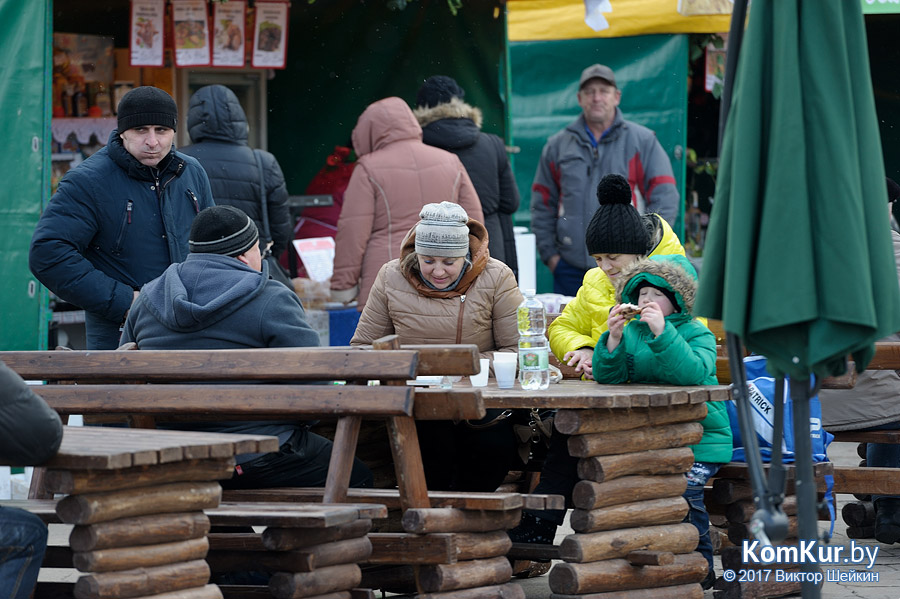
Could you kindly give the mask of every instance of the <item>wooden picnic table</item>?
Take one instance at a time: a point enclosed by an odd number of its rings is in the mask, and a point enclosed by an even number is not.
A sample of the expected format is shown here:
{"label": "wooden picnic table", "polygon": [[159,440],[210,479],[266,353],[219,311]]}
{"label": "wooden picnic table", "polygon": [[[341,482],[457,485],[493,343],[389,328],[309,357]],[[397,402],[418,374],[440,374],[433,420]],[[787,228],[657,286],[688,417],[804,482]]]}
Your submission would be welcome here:
{"label": "wooden picnic table", "polygon": [[698,443],[703,431],[699,423],[707,414],[705,402],[731,399],[729,386],[609,385],[588,381],[565,379],[542,391],[527,391],[517,384],[511,389],[499,389],[493,379],[481,391],[486,408],[515,409],[557,409],[554,430],[568,435],[569,454],[579,458],[579,479],[572,496],[575,507],[570,520],[575,533],[565,538],[558,549],[562,562],[552,568],[549,581],[555,599],[573,598],[582,595],[628,597],[699,599],[704,595],[699,584],[707,574],[707,561],[696,551],[697,531],[691,524],[682,522],[689,508],[682,495],[686,487],[685,473],[694,461],[689,445]]}
{"label": "wooden picnic table", "polygon": [[210,523],[203,511],[219,507],[221,491],[218,481],[232,476],[235,455],[278,450],[277,437],[261,435],[238,435],[184,431],[135,429],[112,427],[81,427],[65,426],[59,453],[45,465],[44,485],[48,491],[67,495],[55,504],[56,516],[64,523],[75,524],[69,539],[75,567],[86,573],[75,583],[74,594],[80,599],[100,599],[146,596],[180,591],[201,598],[221,596],[217,587],[209,584],[210,571],[206,561]]}

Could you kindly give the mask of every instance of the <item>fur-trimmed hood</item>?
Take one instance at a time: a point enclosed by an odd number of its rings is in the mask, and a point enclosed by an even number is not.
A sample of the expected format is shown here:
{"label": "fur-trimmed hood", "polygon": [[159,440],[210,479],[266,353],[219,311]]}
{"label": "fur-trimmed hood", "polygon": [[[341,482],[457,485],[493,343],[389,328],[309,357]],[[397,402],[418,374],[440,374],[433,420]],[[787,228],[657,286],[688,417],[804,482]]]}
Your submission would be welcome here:
{"label": "fur-trimmed hood", "polygon": [[482,126],[483,118],[481,110],[466,103],[458,98],[452,98],[449,102],[430,107],[422,106],[415,109],[413,111],[419,123],[423,128],[436,121],[443,119],[471,119],[479,130]]}
{"label": "fur-trimmed hood", "polygon": [[661,255],[639,260],[622,271],[616,281],[616,302],[638,303],[639,287],[640,282],[648,282],[655,286],[668,289],[674,293],[682,313],[691,315],[697,288],[697,272],[685,257],[678,255]]}

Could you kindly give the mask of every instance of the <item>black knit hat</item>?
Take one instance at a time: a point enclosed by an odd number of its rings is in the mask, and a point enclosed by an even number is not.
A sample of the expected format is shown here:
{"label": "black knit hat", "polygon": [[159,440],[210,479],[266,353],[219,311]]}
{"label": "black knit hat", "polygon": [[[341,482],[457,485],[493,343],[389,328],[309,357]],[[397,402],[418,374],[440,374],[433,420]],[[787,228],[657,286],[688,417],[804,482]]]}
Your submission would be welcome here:
{"label": "black knit hat", "polygon": [[645,255],[649,250],[650,237],[640,215],[632,204],[632,192],[627,180],[619,174],[608,174],[598,184],[597,195],[600,206],[592,218],[586,230],[586,243],[589,254],[626,254]]}
{"label": "black knit hat", "polygon": [[465,92],[452,77],[437,75],[428,78],[419,89],[416,98],[416,103],[417,107],[426,107],[430,108],[448,102],[455,97],[461,100],[465,97]]}
{"label": "black knit hat", "polygon": [[231,206],[222,205],[209,207],[201,211],[195,218],[192,224],[189,242],[190,252],[220,254],[233,257],[241,255],[253,247],[259,238],[258,230],[253,220],[242,211]]}
{"label": "black knit hat", "polygon": [[117,128],[119,133],[135,127],[150,125],[163,126],[175,130],[177,119],[177,107],[173,98],[166,92],[161,89],[151,86],[142,86],[133,89],[122,97],[117,108]]}

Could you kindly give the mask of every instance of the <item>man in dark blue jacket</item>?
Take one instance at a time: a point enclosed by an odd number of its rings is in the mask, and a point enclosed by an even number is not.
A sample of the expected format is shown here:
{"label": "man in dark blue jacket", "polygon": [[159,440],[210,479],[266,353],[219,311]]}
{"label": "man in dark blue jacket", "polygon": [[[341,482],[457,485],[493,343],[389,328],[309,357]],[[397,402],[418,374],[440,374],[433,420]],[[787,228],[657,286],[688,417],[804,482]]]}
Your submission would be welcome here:
{"label": "man in dark blue jacket", "polygon": [[188,252],[188,237],[193,218],[203,209],[214,204],[207,175],[195,159],[175,151],[173,142],[177,119],[177,107],[171,96],[157,87],[137,87],[123,97],[118,107],[118,127],[110,135],[107,145],[63,177],[57,190],[40,219],[31,242],[29,265],[36,278],[60,298],[84,309],[88,349],[114,349],[118,346],[121,327],[132,303],[143,285],[161,274],[170,264],[184,260]]}
{"label": "man in dark blue jacket", "polygon": [[[258,228],[242,210],[229,206],[216,206],[204,210],[195,218],[190,237],[190,253],[184,263],[170,265],[161,276],[145,285],[127,317],[121,343],[136,342],[138,349],[226,349],[319,346],[319,335],[305,322],[305,314],[297,295],[282,284],[270,279],[260,253]],[[329,440],[308,431],[306,426],[292,421],[223,421],[184,425],[191,430],[274,435],[282,443],[278,453],[240,455],[233,479],[223,482],[224,488],[249,488],[285,486],[324,486],[332,447]],[[371,486],[372,474],[358,458],[351,474],[351,486]]]}

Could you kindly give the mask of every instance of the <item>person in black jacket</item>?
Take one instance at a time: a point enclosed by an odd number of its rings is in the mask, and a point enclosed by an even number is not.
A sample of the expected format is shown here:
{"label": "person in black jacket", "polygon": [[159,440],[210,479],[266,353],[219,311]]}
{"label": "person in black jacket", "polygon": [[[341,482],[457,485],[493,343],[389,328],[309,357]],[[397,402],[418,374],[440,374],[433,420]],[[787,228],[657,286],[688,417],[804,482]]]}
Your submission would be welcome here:
{"label": "person in black jacket", "polygon": [[160,275],[170,264],[183,261],[188,252],[188,237],[193,218],[203,209],[214,204],[207,174],[196,160],[173,149],[178,110],[173,98],[163,90],[143,85],[128,92],[118,104],[117,129],[111,132],[107,145],[64,176],[39,221],[32,238],[29,256],[30,269],[37,279],[62,299],[84,309],[87,349],[115,349],[118,345],[121,327],[133,301],[144,284]]}
{"label": "person in black jacket", "polygon": [[[38,465],[48,460],[56,454],[61,443],[63,430],[60,418],[41,397],[37,396],[19,376],[0,361],[0,465]],[[0,597],[12,599],[29,599],[34,588],[46,548],[47,538],[47,527],[38,517],[20,509],[0,506]]]}
{"label": "person in black jacket", "polygon": [[507,264],[518,278],[517,260],[512,217],[519,207],[520,198],[503,140],[497,136],[481,132],[482,114],[480,110],[463,102],[465,92],[453,78],[437,75],[427,79],[417,93],[415,114],[423,130],[423,142],[457,154],[467,171],[482,205],[485,227],[488,231],[490,256]]}
{"label": "person in black jacket", "polygon": [[253,219],[260,234],[260,246],[266,256],[270,276],[294,289],[284,270],[276,260],[290,245],[293,237],[293,229],[287,202],[288,194],[283,173],[276,158],[268,152],[248,147],[248,122],[244,111],[232,90],[222,85],[209,85],[199,89],[191,96],[188,117],[188,130],[193,144],[182,148],[181,152],[196,158],[207,172],[216,204],[238,207]]}

